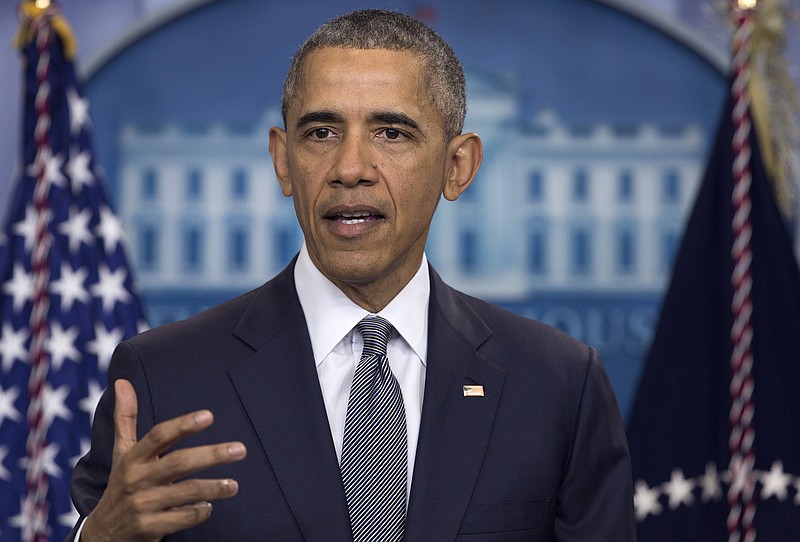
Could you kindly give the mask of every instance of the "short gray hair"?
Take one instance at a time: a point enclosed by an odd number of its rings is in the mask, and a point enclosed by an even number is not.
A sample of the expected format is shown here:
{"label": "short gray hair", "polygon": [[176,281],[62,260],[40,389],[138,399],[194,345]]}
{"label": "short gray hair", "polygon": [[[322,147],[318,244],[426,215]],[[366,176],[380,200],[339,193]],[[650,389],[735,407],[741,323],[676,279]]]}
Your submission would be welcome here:
{"label": "short gray hair", "polygon": [[359,10],[338,17],[322,25],[303,43],[295,54],[285,80],[282,97],[282,114],[285,125],[289,105],[298,92],[304,62],[309,53],[316,49],[325,48],[378,49],[397,51],[408,51],[422,59],[426,67],[428,90],[434,107],[439,110],[443,118],[445,135],[448,140],[462,132],[466,110],[466,88],[463,68],[458,58],[443,38],[425,24],[405,14],[386,10]]}

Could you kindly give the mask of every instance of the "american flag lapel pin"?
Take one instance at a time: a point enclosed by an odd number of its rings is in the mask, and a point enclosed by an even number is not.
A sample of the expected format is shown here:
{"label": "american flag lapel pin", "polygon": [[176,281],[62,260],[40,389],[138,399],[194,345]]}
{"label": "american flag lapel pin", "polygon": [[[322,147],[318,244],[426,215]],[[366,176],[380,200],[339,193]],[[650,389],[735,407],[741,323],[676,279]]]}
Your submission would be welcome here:
{"label": "american flag lapel pin", "polygon": [[463,393],[464,397],[484,397],[484,387],[481,385],[463,385]]}

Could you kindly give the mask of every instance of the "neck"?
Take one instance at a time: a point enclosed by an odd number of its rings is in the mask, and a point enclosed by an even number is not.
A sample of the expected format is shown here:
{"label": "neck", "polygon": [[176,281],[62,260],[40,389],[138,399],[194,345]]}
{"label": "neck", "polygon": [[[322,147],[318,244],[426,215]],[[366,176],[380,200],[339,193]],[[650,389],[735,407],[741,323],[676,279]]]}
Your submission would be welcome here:
{"label": "neck", "polygon": [[416,273],[417,268],[413,273],[407,277],[388,277],[384,280],[370,282],[369,284],[360,284],[336,280],[332,280],[337,287],[352,301],[359,306],[371,313],[377,313],[384,309],[403,289],[410,281]]}

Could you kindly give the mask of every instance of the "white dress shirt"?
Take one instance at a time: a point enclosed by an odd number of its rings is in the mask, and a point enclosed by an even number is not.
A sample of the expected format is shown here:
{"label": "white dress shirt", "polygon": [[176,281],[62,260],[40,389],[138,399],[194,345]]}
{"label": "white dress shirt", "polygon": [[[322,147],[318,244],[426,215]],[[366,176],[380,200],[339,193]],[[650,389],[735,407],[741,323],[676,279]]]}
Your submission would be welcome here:
{"label": "white dress shirt", "polygon": [[[311,260],[304,243],[294,270],[297,293],[304,312],[337,458],[341,461],[341,454],[347,406],[353,377],[363,346],[362,336],[355,327],[358,322],[370,313],[353,302],[318,270]],[[404,288],[378,315],[389,321],[395,329],[386,347],[389,363],[402,391],[406,417],[408,452],[407,495],[410,490],[420,424],[425,379],[430,283],[427,261],[424,255],[419,270]]]}

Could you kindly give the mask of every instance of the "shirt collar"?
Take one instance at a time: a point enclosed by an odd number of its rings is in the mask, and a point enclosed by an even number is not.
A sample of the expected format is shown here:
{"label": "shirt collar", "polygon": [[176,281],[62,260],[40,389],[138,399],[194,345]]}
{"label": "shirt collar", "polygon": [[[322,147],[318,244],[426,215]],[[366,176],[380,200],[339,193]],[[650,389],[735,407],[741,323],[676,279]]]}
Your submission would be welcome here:
{"label": "shirt collar", "polygon": [[[319,271],[312,261],[304,242],[296,262],[294,272],[296,289],[306,320],[316,364],[319,365],[340,341],[369,313],[349,299],[346,295]],[[424,254],[418,271],[396,297],[378,314],[389,321],[425,365],[426,363],[428,307],[430,291],[430,279],[426,256]]]}

